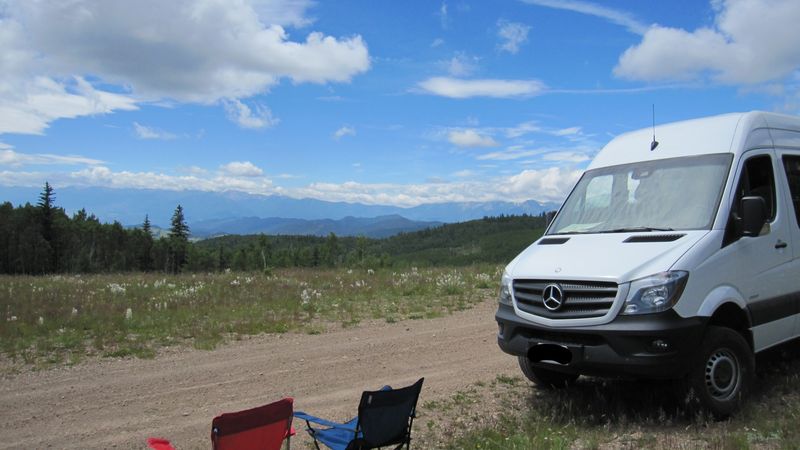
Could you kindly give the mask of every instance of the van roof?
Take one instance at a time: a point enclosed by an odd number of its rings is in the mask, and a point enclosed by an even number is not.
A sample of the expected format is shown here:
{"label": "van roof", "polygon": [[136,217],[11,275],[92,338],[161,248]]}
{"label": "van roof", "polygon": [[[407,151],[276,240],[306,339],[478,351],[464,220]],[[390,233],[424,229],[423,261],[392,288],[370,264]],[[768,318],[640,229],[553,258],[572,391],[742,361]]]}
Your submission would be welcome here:
{"label": "van roof", "polygon": [[759,111],[752,111],[744,113],[732,113],[665,124],[656,125],[656,140],[660,143],[654,150],[650,150],[653,134],[653,128],[646,128],[617,136],[600,151],[587,169],[651,160],[716,153],[730,153],[739,154],[748,149],[762,147],[772,147],[773,141],[769,129],[788,130],[800,143],[800,117]]}

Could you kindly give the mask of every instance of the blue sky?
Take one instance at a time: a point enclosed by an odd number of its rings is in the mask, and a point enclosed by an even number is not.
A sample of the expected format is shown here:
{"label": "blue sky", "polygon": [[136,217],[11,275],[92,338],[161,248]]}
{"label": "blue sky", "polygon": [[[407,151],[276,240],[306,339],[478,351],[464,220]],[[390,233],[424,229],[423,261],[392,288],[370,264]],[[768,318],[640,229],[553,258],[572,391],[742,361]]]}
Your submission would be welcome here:
{"label": "blue sky", "polygon": [[148,189],[241,190],[249,193],[404,206],[450,201],[561,201],[593,155],[616,134],[649,126],[654,103],[657,123],[754,108],[796,114],[800,109],[800,2],[793,0],[655,0],[591,2],[575,0],[433,1],[180,0],[0,1],[0,197],[4,186],[88,186]]}

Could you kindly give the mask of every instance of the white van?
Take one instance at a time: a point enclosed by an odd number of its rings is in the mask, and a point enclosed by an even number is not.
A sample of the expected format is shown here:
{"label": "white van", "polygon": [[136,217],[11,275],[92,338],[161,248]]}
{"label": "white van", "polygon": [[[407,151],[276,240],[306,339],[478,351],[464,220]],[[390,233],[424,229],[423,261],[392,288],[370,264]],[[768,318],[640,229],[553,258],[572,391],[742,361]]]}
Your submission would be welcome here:
{"label": "white van", "polygon": [[701,404],[719,418],[736,411],[754,374],[754,354],[800,335],[800,118],[764,112],[747,112],[692,120],[655,127],[657,145],[650,128],[618,136],[601,150],[571,192],[542,237],[517,256],[504,270],[496,319],[499,325],[498,342],[502,350],[518,357],[524,375],[539,385],[565,387],[582,375],[685,379]]}

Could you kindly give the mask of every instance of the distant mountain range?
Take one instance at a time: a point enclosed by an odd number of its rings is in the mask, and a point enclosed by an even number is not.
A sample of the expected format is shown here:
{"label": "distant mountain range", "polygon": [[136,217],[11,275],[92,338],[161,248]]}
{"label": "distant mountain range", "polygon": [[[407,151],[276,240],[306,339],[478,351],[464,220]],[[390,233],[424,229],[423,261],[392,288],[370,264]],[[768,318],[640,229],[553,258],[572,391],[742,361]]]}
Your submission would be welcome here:
{"label": "distant mountain range", "polygon": [[[168,229],[175,206],[181,204],[193,235],[200,236],[223,234],[249,234],[263,232],[269,234],[305,234],[324,235],[330,232],[343,235],[364,235],[374,237],[386,236],[403,231],[413,231],[443,223],[461,222],[489,216],[530,214],[535,215],[558,208],[559,204],[528,201],[523,203],[499,202],[456,202],[429,204],[408,208],[384,205],[374,205],[293,198],[274,195],[266,196],[249,194],[237,191],[219,192],[94,188],[55,187],[55,203],[71,214],[83,208],[105,222],[118,221],[124,225],[140,225],[148,214],[153,225]],[[41,189],[16,187],[0,187],[0,202],[8,201],[15,205],[37,202]]]}
{"label": "distant mountain range", "polygon": [[364,236],[374,238],[382,238],[392,236],[402,232],[410,232],[441,225],[443,222],[425,221],[412,221],[398,215],[389,215],[372,218],[364,218],[346,217],[340,220],[326,219],[314,220],[283,218],[263,218],[253,217],[206,220],[192,223],[190,227],[193,238],[201,238],[232,234],[246,235],[263,233],[273,235],[305,235],[326,236],[331,233],[341,236]]}

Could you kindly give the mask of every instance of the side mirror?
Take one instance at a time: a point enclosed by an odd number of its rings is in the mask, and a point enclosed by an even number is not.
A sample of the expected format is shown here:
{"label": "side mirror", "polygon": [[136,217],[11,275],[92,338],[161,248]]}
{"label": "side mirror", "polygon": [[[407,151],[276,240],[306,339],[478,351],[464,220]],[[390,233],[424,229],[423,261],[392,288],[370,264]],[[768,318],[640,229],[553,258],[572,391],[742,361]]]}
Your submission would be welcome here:
{"label": "side mirror", "polygon": [[741,228],[743,236],[754,237],[758,236],[767,220],[767,212],[766,203],[763,197],[757,196],[748,196],[741,199]]}

